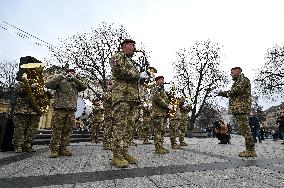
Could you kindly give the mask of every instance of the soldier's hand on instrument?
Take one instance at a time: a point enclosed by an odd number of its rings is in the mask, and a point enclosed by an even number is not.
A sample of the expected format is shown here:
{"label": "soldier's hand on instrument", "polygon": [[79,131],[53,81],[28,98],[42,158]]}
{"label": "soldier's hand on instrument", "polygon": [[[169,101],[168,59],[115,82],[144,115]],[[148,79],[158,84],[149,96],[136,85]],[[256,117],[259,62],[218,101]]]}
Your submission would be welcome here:
{"label": "soldier's hand on instrument", "polygon": [[145,72],[141,72],[140,75],[140,79],[149,79],[149,74],[148,76],[147,72],[143,71]]}
{"label": "soldier's hand on instrument", "polygon": [[220,91],[213,91],[212,94],[212,96],[219,96]]}
{"label": "soldier's hand on instrument", "polygon": [[30,85],[32,86],[30,87],[35,88],[39,86],[39,84],[38,83],[34,83]]}
{"label": "soldier's hand on instrument", "polygon": [[173,105],[168,105],[168,109],[171,110],[173,109]]}

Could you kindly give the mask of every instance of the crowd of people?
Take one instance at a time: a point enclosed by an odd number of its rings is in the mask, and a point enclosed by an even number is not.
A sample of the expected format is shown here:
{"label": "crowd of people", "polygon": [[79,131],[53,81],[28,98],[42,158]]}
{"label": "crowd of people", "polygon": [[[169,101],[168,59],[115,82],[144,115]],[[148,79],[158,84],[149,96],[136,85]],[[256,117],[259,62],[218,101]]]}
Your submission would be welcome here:
{"label": "crowd of people", "polygon": [[[99,131],[103,128],[104,132],[103,141],[103,148],[112,152],[112,164],[117,167],[122,168],[138,162],[137,158],[129,153],[129,148],[133,143],[135,130],[139,130],[139,134],[143,140],[143,144],[151,144],[150,138],[153,137],[155,149],[154,154],[165,154],[170,152],[169,148],[164,147],[164,139],[167,122],[169,121],[170,139],[172,149],[179,149],[187,144],[185,141],[188,114],[191,109],[191,104],[186,102],[186,97],[178,97],[167,93],[164,88],[164,76],[159,76],[155,77],[150,87],[144,80],[149,78],[145,71],[141,73],[132,57],[136,50],[134,41],[130,39],[125,39],[120,45],[121,51],[115,53],[110,59],[110,63],[112,75],[111,79],[107,81],[107,90],[102,97],[95,97],[93,101],[93,113],[90,118],[91,128],[91,143],[99,143],[98,139]],[[52,91],[54,100],[53,107],[54,111],[52,119],[52,137],[50,143],[50,158],[55,158],[59,156],[69,156],[73,153],[68,147],[72,130],[75,125],[75,118],[76,104],[79,92],[86,90],[87,86],[77,77],[75,69],[67,69],[65,75],[58,75],[47,81],[45,85],[47,91]],[[251,86],[248,78],[243,75],[241,67],[235,67],[231,69],[231,75],[234,82],[230,90],[217,92],[215,96],[220,96],[229,98],[229,113],[233,115],[236,121],[241,134],[245,139],[245,150],[239,153],[239,157],[256,157],[255,145],[256,141],[261,142],[259,121],[253,114],[249,115],[251,108]],[[40,114],[34,111],[22,83],[21,78],[17,87],[17,100],[14,120],[15,128],[13,142],[17,153],[33,151],[32,144],[39,121]],[[216,136],[219,140],[221,144],[230,144],[231,136],[231,127],[223,121],[220,120],[213,123],[213,128]],[[280,125],[280,131],[283,138],[284,120],[284,115],[282,114],[277,121]]]}

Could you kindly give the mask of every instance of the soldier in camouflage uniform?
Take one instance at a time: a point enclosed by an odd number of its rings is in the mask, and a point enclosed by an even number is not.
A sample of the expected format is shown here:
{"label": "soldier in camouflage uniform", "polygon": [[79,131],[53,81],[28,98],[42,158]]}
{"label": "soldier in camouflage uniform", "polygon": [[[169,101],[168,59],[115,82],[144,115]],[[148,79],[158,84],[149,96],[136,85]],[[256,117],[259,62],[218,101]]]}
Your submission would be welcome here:
{"label": "soldier in camouflage uniform", "polygon": [[170,138],[171,144],[171,148],[174,149],[180,149],[180,147],[177,143],[176,139],[179,134],[179,130],[181,118],[181,115],[179,107],[178,106],[175,114],[170,114],[169,119]]}
{"label": "soldier in camouflage uniform", "polygon": [[187,128],[187,126],[188,114],[191,109],[191,108],[190,104],[186,104],[184,98],[181,98],[181,101],[179,105],[180,109],[181,117],[179,129],[179,138],[180,146],[186,146],[188,145],[184,140]]}
{"label": "soldier in camouflage uniform", "polygon": [[140,97],[142,104],[142,117],[143,121],[141,127],[141,136],[143,139],[143,144],[151,144],[151,141],[150,143],[149,139],[151,132],[150,124],[151,116],[151,110],[152,104],[150,100],[150,94],[147,89],[147,85],[144,83],[140,83]]}
{"label": "soldier in camouflage uniform", "polygon": [[218,95],[229,98],[229,113],[233,115],[237,122],[242,136],[244,136],[245,140],[245,144],[246,150],[242,152],[239,153],[239,157],[256,157],[255,144],[249,124],[249,114],[251,110],[251,87],[250,80],[242,74],[242,70],[240,67],[236,67],[231,69],[231,75],[234,81],[233,85],[229,91],[222,91],[218,93]]}
{"label": "soldier in camouflage uniform", "polygon": [[156,82],[156,86],[151,90],[152,104],[152,112],[151,116],[152,120],[152,124],[154,128],[154,133],[155,153],[158,154],[164,154],[169,152],[169,150],[163,147],[164,138],[165,132],[165,127],[167,120],[169,110],[172,109],[171,105],[169,104],[169,100],[165,92],[164,87],[164,78],[163,76],[159,76],[155,78]]}
{"label": "soldier in camouflage uniform", "polygon": [[104,95],[104,106],[105,110],[104,113],[105,115],[103,125],[104,123],[104,135],[103,148],[107,150],[111,150],[112,146],[112,134],[113,130],[112,129],[113,125],[112,112],[112,82],[110,79],[107,84],[107,90]]}
{"label": "soldier in camouflage uniform", "polygon": [[91,142],[94,143],[99,143],[98,136],[99,138],[99,132],[102,127],[104,119],[104,109],[103,104],[101,98],[97,97],[98,98],[93,99],[93,104],[92,119],[91,136]]}
{"label": "soldier in camouflage uniform", "polygon": [[24,88],[24,83],[20,81],[16,87],[15,86],[16,104],[14,112],[14,123],[15,125],[13,138],[13,142],[15,149],[15,153],[20,153],[24,151],[28,152],[35,151],[32,147],[32,143],[34,140],[36,133],[36,131],[39,125],[41,115],[36,112],[32,109],[31,103]]}
{"label": "soldier in camouflage uniform", "polygon": [[110,62],[112,74],[113,87],[112,92],[113,118],[113,146],[112,150],[113,154],[112,160],[112,164],[118,167],[126,167],[130,164],[136,164],[137,160],[132,156],[128,154],[128,148],[132,140],[133,134],[134,125],[136,118],[138,108],[139,100],[138,82],[140,78],[140,74],[137,67],[135,65],[136,63],[130,58],[133,56],[135,49],[135,41],[129,39],[125,39],[121,44],[122,51],[115,53],[111,58]]}
{"label": "soldier in camouflage uniform", "polygon": [[52,136],[50,143],[51,152],[49,156],[51,158],[59,157],[58,155],[68,156],[73,155],[67,147],[70,141],[70,137],[72,133],[72,129],[75,124],[75,112],[77,107],[77,103],[78,93],[87,89],[87,86],[77,78],[75,76],[75,69],[68,69],[65,76],[63,75],[58,75],[46,83],[46,87],[49,89],[55,90],[53,107],[54,111],[52,119],[52,127],[53,131]]}

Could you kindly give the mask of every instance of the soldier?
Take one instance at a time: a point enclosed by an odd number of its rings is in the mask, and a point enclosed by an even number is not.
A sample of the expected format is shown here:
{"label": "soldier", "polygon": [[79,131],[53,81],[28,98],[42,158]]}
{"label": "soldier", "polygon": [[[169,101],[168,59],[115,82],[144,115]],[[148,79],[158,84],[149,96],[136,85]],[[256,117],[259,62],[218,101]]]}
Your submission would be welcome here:
{"label": "soldier", "polygon": [[244,136],[245,140],[245,144],[246,150],[242,152],[239,153],[239,157],[256,157],[255,145],[250,128],[249,123],[249,115],[251,108],[251,87],[250,80],[242,74],[242,69],[239,67],[235,67],[231,69],[231,75],[234,82],[230,90],[228,91],[224,91],[218,92],[218,95],[224,97],[228,97],[229,99],[229,113],[233,115],[236,120],[240,130],[242,136]]}
{"label": "soldier", "polygon": [[98,136],[99,136],[99,132],[102,127],[102,126],[104,119],[104,109],[102,99],[99,97],[97,97],[93,99],[93,109],[92,120],[91,137],[91,142],[94,143],[99,143]]}
{"label": "soldier", "polygon": [[154,133],[155,153],[158,154],[164,154],[169,152],[169,150],[163,147],[164,138],[165,132],[165,127],[169,110],[170,109],[172,109],[171,105],[169,104],[169,100],[165,92],[164,87],[164,78],[163,76],[159,76],[155,78],[156,84],[156,86],[151,90],[152,98],[152,115],[151,113],[152,122],[154,129]]}
{"label": "soldier", "polygon": [[180,122],[179,131],[179,138],[180,146],[186,146],[188,145],[184,140],[186,132],[188,116],[188,114],[191,109],[191,104],[189,103],[185,103],[185,99],[183,98],[181,98],[181,101],[179,105],[180,107],[181,118]]}
{"label": "soldier", "polygon": [[[25,89],[24,84],[20,79],[18,83],[15,88],[16,104],[14,112],[14,123],[15,125],[13,138],[13,142],[16,154],[17,153],[21,153],[24,151],[28,152],[32,152],[36,151],[32,148],[32,143],[34,140],[36,133],[36,131],[39,125],[41,115],[36,112],[32,109],[31,102],[28,97],[27,93]],[[34,85],[32,85],[32,87],[37,87]]]}
{"label": "soldier", "polygon": [[78,93],[87,89],[87,86],[77,78],[75,76],[75,69],[68,69],[65,76],[63,75],[58,75],[46,83],[46,87],[49,89],[55,90],[53,107],[54,111],[52,119],[52,127],[53,131],[52,136],[50,143],[51,152],[49,156],[51,158],[55,158],[59,155],[68,156],[73,155],[67,147],[70,141],[70,137],[72,133],[72,129],[75,124],[75,112],[77,107],[77,103]]}
{"label": "soldier", "polygon": [[136,164],[137,162],[136,158],[128,154],[128,148],[132,141],[134,125],[136,118],[138,108],[139,100],[138,82],[140,78],[140,74],[137,67],[134,65],[136,64],[131,58],[135,51],[135,41],[129,39],[125,39],[121,44],[122,51],[115,53],[111,58],[110,62],[112,74],[113,84],[112,94],[113,116],[113,146],[112,150],[113,154],[112,160],[112,164],[118,167],[126,167],[130,164]]}
{"label": "soldier", "polygon": [[180,122],[181,120],[181,115],[179,107],[177,107],[176,112],[175,114],[170,114],[169,119],[170,123],[169,126],[170,130],[170,134],[171,148],[174,149],[180,149],[180,146],[177,144],[176,139],[179,133]]}
{"label": "soldier", "polygon": [[151,109],[152,105],[150,99],[150,93],[148,92],[147,85],[144,83],[146,82],[140,82],[140,97],[142,105],[142,111],[140,115],[141,115],[142,122],[140,132],[143,139],[143,144],[151,144],[151,142],[149,140],[150,132],[150,123]]}
{"label": "soldier", "polygon": [[112,131],[113,124],[112,126],[113,121],[112,116],[112,80],[109,80],[107,83],[107,90],[104,95],[104,106],[105,110],[104,113],[105,115],[103,125],[104,123],[104,135],[103,148],[107,150],[111,150],[112,146]]}

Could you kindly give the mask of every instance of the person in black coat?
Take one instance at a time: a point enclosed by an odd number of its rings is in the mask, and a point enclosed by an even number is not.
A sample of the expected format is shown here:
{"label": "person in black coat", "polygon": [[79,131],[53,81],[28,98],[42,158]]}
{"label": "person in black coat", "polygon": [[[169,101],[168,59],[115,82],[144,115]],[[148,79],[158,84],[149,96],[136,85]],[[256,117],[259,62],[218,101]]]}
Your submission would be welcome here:
{"label": "person in black coat", "polygon": [[260,128],[260,123],[258,118],[252,113],[250,113],[249,119],[249,123],[253,137],[254,141],[257,142],[257,137],[260,144],[261,143]]}
{"label": "person in black coat", "polygon": [[[284,140],[284,112],[281,112],[279,117],[277,119],[276,123],[279,124],[279,136],[283,138],[281,139]],[[284,144],[284,142],[282,143],[280,144]]]}

